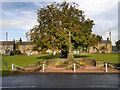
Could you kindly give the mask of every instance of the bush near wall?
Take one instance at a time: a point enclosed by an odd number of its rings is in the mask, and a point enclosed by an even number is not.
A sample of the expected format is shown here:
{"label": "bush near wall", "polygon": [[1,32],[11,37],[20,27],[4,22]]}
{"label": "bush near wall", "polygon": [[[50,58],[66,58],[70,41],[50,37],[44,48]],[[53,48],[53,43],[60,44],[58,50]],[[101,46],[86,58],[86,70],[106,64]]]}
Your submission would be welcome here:
{"label": "bush near wall", "polygon": [[20,55],[22,53],[20,52],[22,51],[16,50],[12,52],[16,55]]}

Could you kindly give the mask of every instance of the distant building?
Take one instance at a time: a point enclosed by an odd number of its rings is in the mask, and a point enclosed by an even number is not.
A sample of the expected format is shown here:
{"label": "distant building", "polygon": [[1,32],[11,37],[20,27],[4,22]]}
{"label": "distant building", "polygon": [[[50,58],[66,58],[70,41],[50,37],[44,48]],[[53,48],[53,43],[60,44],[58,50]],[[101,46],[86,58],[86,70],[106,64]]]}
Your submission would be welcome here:
{"label": "distant building", "polygon": [[21,53],[28,54],[28,53],[33,54],[39,54],[37,53],[39,52],[35,51],[32,50],[35,45],[36,44],[32,44],[30,41],[24,42],[23,43],[21,37],[19,41],[21,41],[17,43],[19,43],[18,46],[18,50],[22,51],[21,52]]}
{"label": "distant building", "polygon": [[38,52],[36,51],[32,51],[32,48],[36,45],[34,44],[30,44],[32,43],[28,41],[26,42],[22,42],[22,39],[20,39],[18,43],[18,40],[15,44],[15,41],[0,41],[0,54],[4,54],[12,52],[15,50],[18,50],[22,52],[20,53],[29,54],[27,53],[34,54],[38,54]]}
{"label": "distant building", "polygon": [[109,38],[106,39],[108,40],[102,40],[97,44],[99,45],[94,45],[94,46],[89,48],[89,53],[112,53],[112,47],[111,36],[111,32],[109,32]]}
{"label": "distant building", "polygon": [[15,50],[15,42],[13,41],[0,41],[0,54],[3,54],[8,53]]}
{"label": "distant building", "polygon": [[119,39],[116,43],[116,47],[119,52],[120,50],[120,41]]}
{"label": "distant building", "polygon": [[111,53],[112,51],[112,50],[111,46],[112,48],[111,43],[109,39],[105,40],[103,40],[98,43],[98,45],[94,45],[94,46],[89,48],[89,53]]}
{"label": "distant building", "polygon": [[112,53],[116,53],[117,51],[117,50],[116,46],[112,46]]}

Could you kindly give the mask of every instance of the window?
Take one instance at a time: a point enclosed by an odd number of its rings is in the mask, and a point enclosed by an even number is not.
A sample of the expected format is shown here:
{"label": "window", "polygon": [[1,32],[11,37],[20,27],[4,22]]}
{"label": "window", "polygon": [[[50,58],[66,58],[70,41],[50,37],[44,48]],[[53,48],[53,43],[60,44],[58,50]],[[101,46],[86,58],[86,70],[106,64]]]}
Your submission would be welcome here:
{"label": "window", "polygon": [[32,49],[32,45],[30,45],[30,49]]}
{"label": "window", "polygon": [[22,52],[25,53],[25,50]]}
{"label": "window", "polygon": [[27,46],[23,46],[23,49],[27,48],[25,47]]}
{"label": "window", "polygon": [[6,46],[9,48],[10,48],[10,45]]}
{"label": "window", "polygon": [[108,51],[108,49],[105,50]]}
{"label": "window", "polygon": [[2,49],[5,49],[7,47],[4,45],[2,45]]}
{"label": "window", "polygon": [[106,48],[108,45],[109,44],[106,44]]}
{"label": "window", "polygon": [[94,52],[96,52],[96,49],[93,49]]}

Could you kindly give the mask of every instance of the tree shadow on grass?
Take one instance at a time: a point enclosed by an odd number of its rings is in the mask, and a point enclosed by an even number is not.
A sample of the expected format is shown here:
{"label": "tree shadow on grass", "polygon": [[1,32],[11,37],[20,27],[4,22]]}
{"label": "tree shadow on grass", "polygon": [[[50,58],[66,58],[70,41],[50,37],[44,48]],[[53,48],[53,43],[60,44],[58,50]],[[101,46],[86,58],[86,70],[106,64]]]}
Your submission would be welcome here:
{"label": "tree shadow on grass", "polygon": [[38,59],[50,59],[57,58],[61,58],[61,56],[59,55],[48,55],[44,56],[36,57]]}
{"label": "tree shadow on grass", "polygon": [[[47,56],[43,56],[35,57],[38,59],[49,59],[60,58],[64,58],[60,55],[45,55]],[[78,58],[87,57],[91,57],[87,55],[74,55],[74,58]]]}
{"label": "tree shadow on grass", "polygon": [[91,57],[87,55],[74,55],[74,58],[80,58],[87,57]]}

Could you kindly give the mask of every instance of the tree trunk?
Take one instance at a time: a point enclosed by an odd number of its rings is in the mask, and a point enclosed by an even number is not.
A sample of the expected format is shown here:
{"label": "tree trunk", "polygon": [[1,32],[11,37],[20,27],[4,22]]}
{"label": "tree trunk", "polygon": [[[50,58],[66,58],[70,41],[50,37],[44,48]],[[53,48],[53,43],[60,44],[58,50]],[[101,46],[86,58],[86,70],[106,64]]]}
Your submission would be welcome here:
{"label": "tree trunk", "polygon": [[84,52],[84,45],[83,47],[83,54]]}
{"label": "tree trunk", "polygon": [[67,58],[68,52],[66,49],[67,47],[68,46],[64,45],[62,46],[63,50],[61,50],[62,54],[63,59],[64,58]]}
{"label": "tree trunk", "polygon": [[88,47],[86,46],[85,52],[89,51],[88,50]]}
{"label": "tree trunk", "polygon": [[67,58],[67,53],[68,55],[67,51],[60,50],[62,51],[62,56],[63,58]]}

